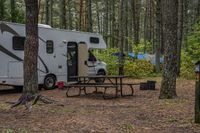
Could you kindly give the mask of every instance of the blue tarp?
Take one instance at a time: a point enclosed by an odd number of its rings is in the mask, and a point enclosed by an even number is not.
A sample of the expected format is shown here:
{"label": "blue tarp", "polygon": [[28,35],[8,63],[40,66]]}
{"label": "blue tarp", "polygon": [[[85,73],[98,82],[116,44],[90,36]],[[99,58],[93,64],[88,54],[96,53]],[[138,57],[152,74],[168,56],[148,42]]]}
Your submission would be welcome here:
{"label": "blue tarp", "polygon": [[[134,53],[128,53],[128,56],[132,58],[138,58],[136,59],[146,60],[151,62],[151,64],[155,65],[156,64],[155,61],[155,55],[145,54],[137,54],[137,55]],[[160,63],[163,63],[164,62],[164,58],[161,57],[160,59]]]}
{"label": "blue tarp", "polygon": [[137,58],[136,56],[135,58],[136,55],[133,53],[128,53],[128,56],[132,57],[131,58],[144,59],[145,59],[145,55],[143,54],[137,54]]}
{"label": "blue tarp", "polygon": [[[136,58],[137,59],[150,61],[151,64],[155,65],[156,64],[155,61],[155,55],[147,54],[142,54],[128,53],[128,56],[132,58]],[[111,55],[115,56],[119,56],[117,57],[121,56],[125,56],[125,54],[118,53],[114,53]],[[160,60],[161,65],[164,61],[164,59],[162,56],[160,59]]]}

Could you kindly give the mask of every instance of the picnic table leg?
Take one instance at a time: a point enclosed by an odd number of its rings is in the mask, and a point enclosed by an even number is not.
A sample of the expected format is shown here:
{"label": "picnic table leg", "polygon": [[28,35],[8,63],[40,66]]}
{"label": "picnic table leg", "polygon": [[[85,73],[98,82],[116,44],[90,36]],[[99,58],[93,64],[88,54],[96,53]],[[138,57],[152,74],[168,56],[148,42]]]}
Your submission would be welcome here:
{"label": "picnic table leg", "polygon": [[79,87],[79,95],[81,95],[82,91],[83,91],[85,95],[89,95],[88,94],[86,90],[86,87]]}
{"label": "picnic table leg", "polygon": [[105,95],[106,93],[107,88],[106,86],[103,94],[103,98],[106,99]]}
{"label": "picnic table leg", "polygon": [[132,85],[129,85],[131,89],[131,94],[125,95],[122,93],[122,97],[129,96],[133,96],[134,92],[134,89]]}
{"label": "picnic table leg", "polygon": [[103,98],[105,99],[109,99],[118,98],[116,96],[112,97],[106,97],[106,95],[105,97],[107,88],[110,88],[108,87],[105,87],[104,93],[103,94]]}
{"label": "picnic table leg", "polygon": [[82,91],[83,90],[86,96],[87,95],[89,94],[86,92],[86,87],[83,87]]}
{"label": "picnic table leg", "polygon": [[103,98],[106,99],[111,99],[116,97],[106,97],[106,91],[108,87],[107,88],[106,86],[103,94]]}
{"label": "picnic table leg", "polygon": [[[86,91],[86,87],[83,87],[83,88],[85,95],[88,95]],[[86,84],[86,80],[84,76],[84,84]]]}
{"label": "picnic table leg", "polygon": [[132,93],[131,92],[132,97],[134,93],[134,89],[132,85],[130,85]]}
{"label": "picnic table leg", "polygon": [[97,93],[98,91],[97,92],[97,88],[98,87],[94,86],[95,90],[93,93]]}
{"label": "picnic table leg", "polygon": [[81,91],[79,87],[79,94],[70,96],[69,94],[68,94],[71,87],[67,87],[66,96],[69,97],[76,97],[81,95]]}
{"label": "picnic table leg", "polygon": [[69,91],[69,87],[67,87],[66,96],[69,97],[68,93]]}
{"label": "picnic table leg", "polygon": [[[118,96],[118,86],[116,86],[116,99]],[[118,79],[116,77],[115,80],[116,85],[118,85]]]}
{"label": "picnic table leg", "polygon": [[120,77],[120,91],[122,97],[123,95],[123,93],[122,90],[123,92],[122,88],[123,90],[122,85],[122,77]]}

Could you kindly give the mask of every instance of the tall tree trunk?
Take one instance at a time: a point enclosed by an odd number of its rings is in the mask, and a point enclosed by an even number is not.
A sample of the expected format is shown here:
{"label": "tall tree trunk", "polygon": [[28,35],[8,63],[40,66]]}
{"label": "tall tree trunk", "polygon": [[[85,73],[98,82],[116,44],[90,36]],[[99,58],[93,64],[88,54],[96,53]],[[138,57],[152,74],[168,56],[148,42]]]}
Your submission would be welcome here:
{"label": "tall tree trunk", "polygon": [[98,26],[97,30],[98,28],[98,32],[99,34],[101,30],[100,23],[100,16],[99,9],[99,5],[98,1],[95,1],[96,7],[96,13],[97,17],[96,15],[97,19],[97,28]]}
{"label": "tall tree trunk", "polygon": [[0,0],[0,20],[5,20],[5,4],[6,0]]}
{"label": "tall tree trunk", "polygon": [[66,29],[67,28],[66,25],[66,10],[65,3],[66,5],[66,0],[61,0],[60,3],[60,28]]}
{"label": "tall tree trunk", "polygon": [[147,43],[149,37],[148,36],[149,32],[148,34],[148,19],[149,21],[148,16],[148,12],[147,7],[148,3],[147,2],[148,0],[146,2],[145,8],[146,6],[145,10],[145,14],[144,17],[145,15],[144,22],[144,53],[146,53]]}
{"label": "tall tree trunk", "polygon": [[133,32],[134,34],[133,29],[133,20],[132,13],[133,15],[132,7],[132,3],[131,5],[132,1],[130,0],[128,2],[128,8],[129,8],[128,12],[128,16],[132,16],[128,18],[128,38],[130,41],[128,43],[128,52],[132,52],[133,48],[132,45],[134,44],[131,42],[135,41],[133,39]]}
{"label": "tall tree trunk", "polygon": [[45,3],[41,4],[41,9],[42,7],[41,11],[40,16],[41,14],[40,23],[42,23],[44,22],[45,9],[45,4],[43,4]]}
{"label": "tall tree trunk", "polygon": [[[38,10],[39,10],[38,14],[40,14],[41,2],[41,0],[38,0]],[[39,21],[39,20],[38,19],[38,21]]]}
{"label": "tall tree trunk", "polygon": [[200,18],[200,1],[198,0],[197,13],[196,15],[199,20]]}
{"label": "tall tree trunk", "polygon": [[92,15],[92,1],[91,0],[87,0],[87,31],[89,32],[93,32],[93,28]]}
{"label": "tall tree trunk", "polygon": [[15,0],[10,0],[11,9],[10,7],[11,11],[10,14],[11,12],[11,22],[16,22],[16,16],[17,18],[16,13],[16,5]]}
{"label": "tall tree trunk", "polygon": [[50,20],[49,21],[49,25],[53,26],[53,0],[50,0],[49,11],[50,14],[49,15]]}
{"label": "tall tree trunk", "polygon": [[128,1],[125,1],[125,10],[124,17],[125,15],[125,20],[124,24],[126,24],[124,26],[125,30],[124,28],[125,32],[125,36],[124,43],[125,47],[124,48],[125,50],[123,51],[128,52],[128,47],[129,49],[128,44],[128,18],[129,18],[128,14],[129,16],[128,12],[129,8],[128,10]]}
{"label": "tall tree trunk", "polygon": [[176,86],[177,68],[177,62],[176,64],[177,56],[177,32],[178,14],[178,0],[163,0],[164,4],[163,21],[163,26],[165,33],[164,40],[165,45],[164,58],[164,63],[163,76],[160,93],[160,98],[163,99],[167,99],[174,98],[177,96],[176,91]]}
{"label": "tall tree trunk", "polygon": [[38,93],[38,75],[37,68],[38,46],[38,1],[36,0],[25,0],[26,8],[26,39],[24,47],[24,85],[23,94],[28,95],[34,95]]}
{"label": "tall tree trunk", "polygon": [[188,8],[189,2],[189,0],[184,0],[183,5],[184,3],[184,8],[183,6],[184,10],[183,12],[184,12],[183,18],[184,16],[183,28],[183,32],[184,42],[183,40],[184,43],[183,44],[185,49],[187,50],[188,44],[187,45],[188,40],[187,39],[188,33],[189,17],[188,13],[189,7]]}
{"label": "tall tree trunk", "polygon": [[181,60],[181,55],[182,41],[183,33],[182,35],[183,31],[183,0],[178,0],[178,30],[177,34],[178,38],[177,43],[177,76],[181,75],[180,74]]}
{"label": "tall tree trunk", "polygon": [[154,25],[153,27],[154,23],[154,8],[153,10],[154,6],[154,3],[153,2],[155,1],[151,0],[146,0],[145,10],[145,14],[144,27],[144,42],[145,46],[144,53],[146,52],[147,43],[149,42],[152,43],[154,38],[153,39],[154,31]]}
{"label": "tall tree trunk", "polygon": [[72,1],[71,0],[67,0],[68,12],[68,29],[72,30],[73,29],[72,18],[72,12],[71,10],[72,6],[71,8],[72,4]]}
{"label": "tall tree trunk", "polygon": [[116,16],[115,11],[116,11],[115,4],[115,0],[112,0],[111,4],[112,2],[112,16],[111,14],[112,20],[112,30],[111,34],[112,34],[111,46],[112,48],[117,46],[116,45],[115,43],[116,43],[115,39],[116,41],[115,37],[116,39],[115,30],[116,25],[115,22],[116,24],[115,14]]}
{"label": "tall tree trunk", "polygon": [[45,15],[46,13],[46,19],[45,23],[49,25],[53,26],[53,0],[46,0],[46,6],[45,4],[46,11]]}
{"label": "tall tree trunk", "polygon": [[39,14],[38,18],[39,16],[38,21],[40,24],[41,22],[40,23],[41,18],[40,20],[41,16],[40,13],[41,15],[41,9],[42,5],[41,0],[39,0],[38,3],[38,7],[39,13],[37,14]]}
{"label": "tall tree trunk", "polygon": [[159,73],[160,71],[160,55],[161,49],[160,51],[161,43],[161,0],[156,0],[156,30],[155,45],[155,56],[156,68],[156,72]]}
{"label": "tall tree trunk", "polygon": [[48,24],[49,24],[50,17],[49,16],[49,4],[50,0],[45,0],[45,13],[46,17],[45,15],[46,19],[45,17],[45,23]]}
{"label": "tall tree trunk", "polygon": [[118,46],[120,49],[119,64],[119,75],[123,75],[124,73],[124,59],[123,55],[124,49],[124,43],[123,45],[124,41],[124,30],[122,25],[124,24],[124,0],[120,0],[119,16],[119,35],[118,40],[119,38],[118,42]]}
{"label": "tall tree trunk", "polygon": [[109,1],[108,0],[104,0],[105,2],[104,1],[105,5],[105,10],[104,11],[105,15],[103,16],[105,16],[103,22],[104,23],[103,30],[104,38],[107,45],[108,43],[108,33],[109,29],[108,31],[109,24],[108,20],[109,22],[108,18],[109,20]]}
{"label": "tall tree trunk", "polygon": [[132,10],[133,14],[132,15],[133,19],[133,23],[134,37],[134,44],[137,45],[138,45],[140,41],[139,37],[140,23],[140,0],[132,0]]}
{"label": "tall tree trunk", "polygon": [[163,9],[164,5],[164,2],[161,0],[161,54],[164,54],[165,47],[164,44],[165,46],[164,41],[164,36],[165,32],[163,27],[164,25],[163,26],[163,21],[164,7]]}
{"label": "tall tree trunk", "polygon": [[82,30],[82,21],[83,17],[82,19],[83,13],[83,0],[80,0],[80,11],[79,15],[80,13],[79,18],[79,30]]}

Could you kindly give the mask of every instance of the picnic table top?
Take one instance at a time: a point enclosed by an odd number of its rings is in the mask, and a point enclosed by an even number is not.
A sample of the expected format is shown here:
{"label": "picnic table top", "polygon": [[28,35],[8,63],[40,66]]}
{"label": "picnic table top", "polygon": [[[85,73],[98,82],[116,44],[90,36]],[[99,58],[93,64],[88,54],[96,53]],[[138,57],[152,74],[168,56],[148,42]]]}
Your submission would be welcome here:
{"label": "picnic table top", "polygon": [[131,78],[134,76],[122,75],[88,75],[84,76],[70,76],[70,78]]}

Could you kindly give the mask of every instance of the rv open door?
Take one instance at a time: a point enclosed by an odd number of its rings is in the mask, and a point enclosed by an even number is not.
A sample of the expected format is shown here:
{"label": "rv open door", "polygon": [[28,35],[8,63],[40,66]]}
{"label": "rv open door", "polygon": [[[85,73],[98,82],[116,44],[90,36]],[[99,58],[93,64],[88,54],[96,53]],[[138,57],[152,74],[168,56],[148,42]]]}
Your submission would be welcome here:
{"label": "rv open door", "polygon": [[78,48],[78,75],[81,76],[87,76],[88,74],[88,68],[87,64],[88,56],[88,49],[86,44],[84,43],[79,43]]}

